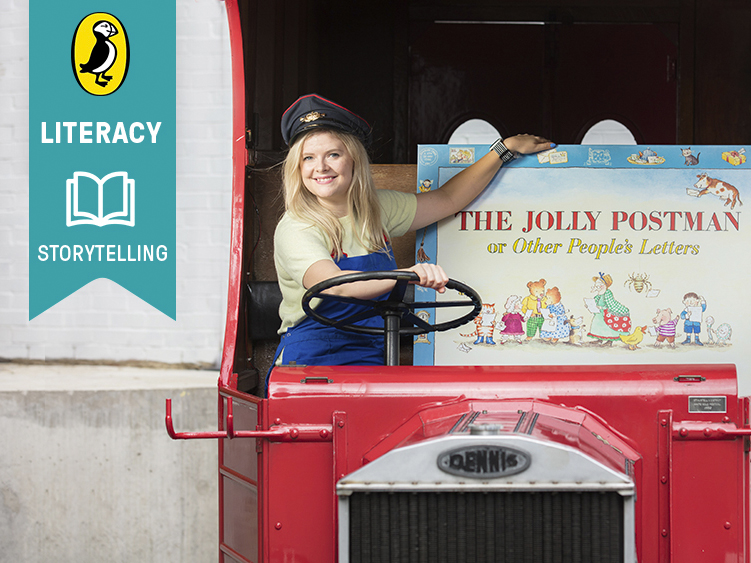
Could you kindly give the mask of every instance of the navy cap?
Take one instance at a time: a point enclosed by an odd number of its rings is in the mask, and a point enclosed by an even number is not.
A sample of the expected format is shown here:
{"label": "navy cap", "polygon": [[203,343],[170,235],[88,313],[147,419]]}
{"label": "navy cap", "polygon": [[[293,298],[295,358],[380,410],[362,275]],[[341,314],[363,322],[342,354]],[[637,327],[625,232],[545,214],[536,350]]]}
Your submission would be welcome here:
{"label": "navy cap", "polygon": [[309,94],[298,98],[284,113],[281,120],[281,128],[284,141],[287,145],[291,145],[299,134],[315,128],[333,128],[349,133],[357,137],[366,147],[370,144],[372,129],[366,121],[351,111],[331,101],[314,94]]}

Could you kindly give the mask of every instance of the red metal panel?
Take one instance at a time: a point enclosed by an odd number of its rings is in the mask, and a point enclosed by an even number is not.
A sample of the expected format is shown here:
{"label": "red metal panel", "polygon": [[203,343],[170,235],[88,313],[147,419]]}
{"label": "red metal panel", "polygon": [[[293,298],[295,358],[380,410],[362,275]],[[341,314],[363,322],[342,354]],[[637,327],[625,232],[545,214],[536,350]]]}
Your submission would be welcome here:
{"label": "red metal panel", "polygon": [[[234,439],[226,438],[219,441],[219,515],[220,523],[219,544],[220,552],[219,559],[221,563],[231,557],[233,561],[250,561],[257,562],[259,558],[259,534],[260,494],[258,481],[259,469],[256,439]],[[232,400],[234,424],[240,429],[254,429],[258,426],[260,401],[252,397],[249,401],[240,400],[237,396],[231,397],[220,396],[220,413],[227,412],[227,402]],[[223,429],[223,421],[220,421],[220,429]]]}
{"label": "red metal panel", "polygon": [[743,464],[742,439],[722,441],[675,441],[673,447],[672,528],[672,561],[689,561],[697,563],[737,563],[742,562],[744,530],[748,525],[743,516],[743,495],[738,493],[743,490]]}
{"label": "red metal panel", "polygon": [[[255,484],[258,480],[258,473],[256,447],[256,439],[224,439],[223,444],[223,466],[243,475],[247,479]],[[239,428],[250,429],[255,429],[258,424],[258,410],[256,405],[245,403],[233,398],[233,412],[235,425]]]}
{"label": "red metal panel", "polygon": [[[225,531],[219,548],[229,548],[230,553],[236,553],[250,561],[258,561],[258,492],[256,486],[251,486],[238,475],[223,471],[221,478],[223,484],[222,509],[222,514],[225,524]],[[231,526],[226,524],[232,522]]]}
{"label": "red metal panel", "polygon": [[[333,446],[333,480],[334,484],[350,472],[347,461],[348,435],[347,412],[337,411],[333,413],[333,431],[334,435]],[[337,544],[337,526],[333,526],[332,532],[332,543],[333,547],[332,560],[335,563],[338,557]],[[334,495],[332,508],[334,516],[334,522],[338,522],[339,517],[338,510],[338,500]]]}
{"label": "red metal panel", "polygon": [[[667,563],[671,560],[672,546],[671,528],[672,522],[672,489],[673,485],[672,464],[672,410],[662,410],[657,413],[658,434],[657,465],[657,483],[653,483],[657,490],[656,499],[658,522],[655,536],[659,544],[658,559],[659,563]],[[643,494],[649,494],[646,490]]]}
{"label": "red metal panel", "polygon": [[[642,456],[633,468],[638,486],[636,511],[637,549],[640,561],[695,561],[700,550],[709,548],[714,555],[702,560],[741,560],[747,543],[748,500],[736,492],[748,486],[747,456],[742,449],[747,437],[716,434],[712,441],[692,435],[680,436],[680,421],[694,421],[713,428],[742,428],[745,421],[744,403],[737,399],[734,365],[606,366],[411,367],[397,368],[359,367],[275,368],[269,390],[267,425],[334,425],[346,412],[346,434],[335,432],[333,443],[271,443],[264,446],[268,493],[267,516],[261,532],[269,539],[265,561],[332,561],[335,555],[333,502],[335,478],[344,465],[350,473],[399,443],[445,430],[450,417],[427,415],[444,409],[456,418],[468,400],[485,407],[505,401],[537,401],[577,408],[587,425],[582,427],[581,448],[593,451],[613,438]],[[702,489],[695,497],[705,504],[718,497],[720,506],[692,523],[690,493],[671,505],[670,487]],[[727,398],[726,412],[689,413],[689,400],[691,396]],[[718,471],[708,459],[699,463],[699,474],[688,465],[704,452],[735,466],[728,479],[717,478]],[[674,483],[670,476],[670,448],[678,450],[674,464],[682,465]],[[721,519],[731,527],[711,534],[713,540],[702,539],[699,532],[714,530]],[[330,383],[312,385],[304,381],[323,376]],[[722,496],[723,490],[736,491],[734,501]],[[681,528],[686,528],[698,538],[685,538]],[[585,427],[596,438],[586,437]],[[669,412],[673,418],[661,424]],[[680,377],[699,374],[701,378]],[[671,537],[680,533],[681,541]],[[379,444],[391,444],[378,450]],[[667,483],[661,480],[667,471]]]}
{"label": "red metal panel", "polygon": [[334,534],[332,530],[334,520],[334,488],[332,467],[333,449],[331,442],[319,443],[271,443],[267,448],[269,460],[268,491],[268,520],[266,524],[269,538],[268,561],[294,561],[298,563],[319,563],[334,560]]}
{"label": "red metal panel", "polygon": [[245,141],[245,84],[242,39],[242,31],[237,0],[225,0],[224,4],[228,14],[232,68],[233,116],[232,120],[233,140],[232,146],[233,160],[232,214],[227,315],[220,378],[221,386],[229,386],[233,368],[240,298],[242,286],[242,260],[244,215],[245,167],[247,163],[247,151]]}

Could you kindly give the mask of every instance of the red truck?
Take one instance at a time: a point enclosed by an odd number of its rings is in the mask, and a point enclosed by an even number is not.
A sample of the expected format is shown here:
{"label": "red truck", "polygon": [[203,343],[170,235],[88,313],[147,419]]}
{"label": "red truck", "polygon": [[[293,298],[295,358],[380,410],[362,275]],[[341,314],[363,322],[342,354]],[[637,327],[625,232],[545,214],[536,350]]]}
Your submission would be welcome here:
{"label": "red truck", "polygon": [[735,365],[464,366],[274,367],[265,396],[239,390],[236,363],[239,321],[246,313],[248,294],[242,261],[253,242],[244,240],[246,141],[242,45],[236,2],[228,0],[234,71],[234,169],[232,239],[226,335],[218,389],[218,429],[214,432],[175,432],[168,399],[166,427],[174,439],[217,439],[219,450],[219,562],[278,563],[363,562],[534,562],[749,563],[749,398],[739,398]]}

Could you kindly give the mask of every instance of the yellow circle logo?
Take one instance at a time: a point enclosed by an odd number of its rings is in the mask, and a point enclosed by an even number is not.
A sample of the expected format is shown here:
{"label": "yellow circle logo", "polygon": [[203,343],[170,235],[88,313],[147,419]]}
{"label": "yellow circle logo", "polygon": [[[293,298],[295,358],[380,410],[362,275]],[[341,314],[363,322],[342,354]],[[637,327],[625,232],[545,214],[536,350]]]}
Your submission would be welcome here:
{"label": "yellow circle logo", "polygon": [[124,25],[114,16],[107,13],[93,13],[81,20],[74,33],[71,49],[72,68],[78,84],[89,94],[100,96],[112,94],[122,85],[127,75],[130,56],[128,40]]}

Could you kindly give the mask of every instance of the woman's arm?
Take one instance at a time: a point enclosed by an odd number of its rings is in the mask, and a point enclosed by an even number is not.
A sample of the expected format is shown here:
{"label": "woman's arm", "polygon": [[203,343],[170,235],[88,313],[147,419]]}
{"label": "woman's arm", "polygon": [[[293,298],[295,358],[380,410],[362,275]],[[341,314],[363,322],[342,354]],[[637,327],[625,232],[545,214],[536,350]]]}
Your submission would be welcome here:
{"label": "woman's arm", "polygon": [[[390,291],[395,284],[395,280],[368,280],[338,286],[328,289],[325,293],[340,295],[362,299],[372,299]],[[439,265],[425,263],[397,270],[415,272],[421,280],[415,284],[428,288],[434,289],[441,293],[445,292],[445,286],[449,278]],[[304,287],[308,289],[321,282],[337,276],[354,273],[362,273],[354,270],[341,270],[336,264],[329,260],[320,260],[311,265],[305,273],[303,279]]]}
{"label": "woman's arm", "polygon": [[[417,211],[409,230],[413,231],[424,227],[458,212],[463,209],[477,197],[486,187],[501,167],[502,161],[496,152],[491,151],[475,163],[456,175],[439,189],[428,192],[417,194]],[[528,154],[550,149],[557,145],[541,137],[524,134],[507,138],[502,141],[510,151],[517,153]]]}

